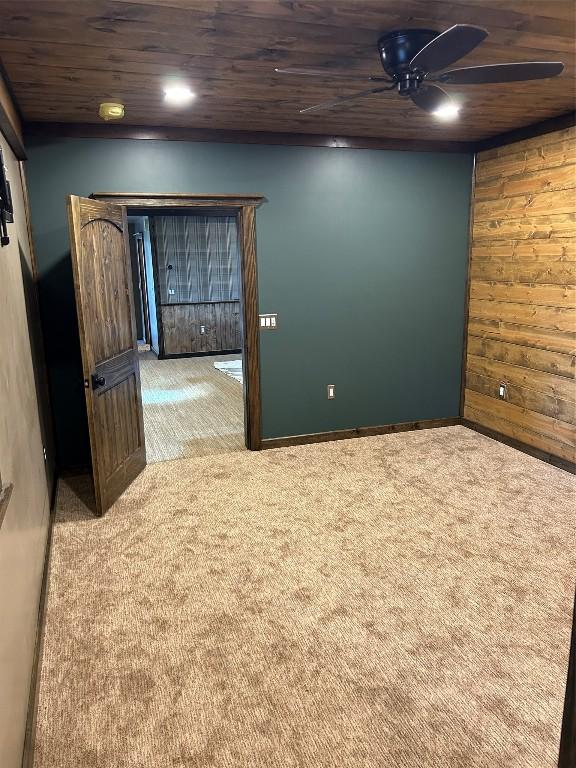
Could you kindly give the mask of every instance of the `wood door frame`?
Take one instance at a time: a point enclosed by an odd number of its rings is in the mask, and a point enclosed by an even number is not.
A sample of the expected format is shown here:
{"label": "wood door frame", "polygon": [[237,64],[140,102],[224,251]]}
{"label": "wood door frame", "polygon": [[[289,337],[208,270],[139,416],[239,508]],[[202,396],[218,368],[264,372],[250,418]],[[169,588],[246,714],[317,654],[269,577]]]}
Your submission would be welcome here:
{"label": "wood door frame", "polygon": [[245,445],[250,450],[260,450],[262,441],[261,418],[259,331],[255,215],[255,210],[265,199],[263,195],[247,194],[212,194],[160,193],[96,192],[89,197],[98,200],[109,201],[129,209],[160,211],[168,209],[201,209],[227,208],[236,214],[240,239],[240,265],[242,285],[241,303],[243,323],[242,346],[244,377],[244,403]]}
{"label": "wood door frame", "polygon": [[156,319],[156,325],[158,352],[158,359],[165,359],[164,350],[164,333],[162,313],[162,302],[160,292],[160,288],[157,246],[156,239],[156,234],[154,221],[149,219],[148,222],[148,237],[151,254],[152,280],[154,289],[154,296]]}
{"label": "wood door frame", "polygon": [[[150,332],[147,301],[147,296],[145,272],[145,266],[138,243],[143,241],[136,236],[143,234],[136,231],[135,223],[128,221],[128,236],[130,247],[130,251],[134,292],[134,303],[136,311],[136,288],[138,292],[140,304],[140,312],[142,327],[142,333],[138,340],[150,344]],[[134,285],[135,277],[135,273],[138,282],[138,286]],[[138,319],[136,318],[137,336],[138,334]],[[131,252],[134,247],[134,254]]]}
{"label": "wood door frame", "polygon": [[141,236],[136,240],[137,246],[137,257],[139,273],[140,291],[140,295],[141,299],[144,331],[144,339],[145,343],[151,346],[151,332],[150,313],[148,293],[147,274],[145,261],[143,233],[135,233]]}

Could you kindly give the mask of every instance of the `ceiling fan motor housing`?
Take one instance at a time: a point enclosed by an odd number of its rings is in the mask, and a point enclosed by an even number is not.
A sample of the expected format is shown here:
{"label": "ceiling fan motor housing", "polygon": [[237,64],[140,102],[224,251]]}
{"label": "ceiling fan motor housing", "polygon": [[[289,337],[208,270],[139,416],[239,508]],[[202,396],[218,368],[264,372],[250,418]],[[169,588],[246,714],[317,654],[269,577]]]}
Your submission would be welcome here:
{"label": "ceiling fan motor housing", "polygon": [[381,36],[377,44],[382,65],[385,71],[398,85],[398,93],[407,96],[417,90],[426,73],[410,70],[410,63],[419,51],[440,34],[436,31],[425,29],[410,29],[408,30],[397,30]]}

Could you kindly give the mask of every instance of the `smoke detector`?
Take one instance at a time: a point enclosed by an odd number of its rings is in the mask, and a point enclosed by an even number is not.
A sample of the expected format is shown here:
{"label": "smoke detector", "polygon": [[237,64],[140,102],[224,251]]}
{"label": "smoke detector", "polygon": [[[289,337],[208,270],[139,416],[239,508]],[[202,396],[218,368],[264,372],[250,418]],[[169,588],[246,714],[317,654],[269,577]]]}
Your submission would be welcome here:
{"label": "smoke detector", "polygon": [[124,117],[125,109],[124,105],[120,103],[107,102],[99,104],[99,117],[106,121],[122,119]]}

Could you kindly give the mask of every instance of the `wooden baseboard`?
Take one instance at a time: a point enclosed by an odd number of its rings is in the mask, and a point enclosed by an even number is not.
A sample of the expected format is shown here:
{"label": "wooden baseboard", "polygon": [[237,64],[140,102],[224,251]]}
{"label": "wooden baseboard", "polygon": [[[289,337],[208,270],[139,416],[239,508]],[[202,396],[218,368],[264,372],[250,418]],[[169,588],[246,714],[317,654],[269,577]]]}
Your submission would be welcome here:
{"label": "wooden baseboard", "polygon": [[45,549],[42,580],[38,610],[34,656],[30,682],[30,687],[28,709],[22,760],[22,768],[33,768],[34,762],[35,739],[39,692],[39,684],[46,614],[53,527],[55,512],[58,479],[55,477],[50,496],[49,518]]}
{"label": "wooden baseboard", "polygon": [[484,426],[464,418],[461,421],[462,425],[484,435],[543,461],[573,474],[576,474],[576,464],[567,460],[527,444]]}
{"label": "wooden baseboard", "polygon": [[435,419],[368,427],[360,427],[349,429],[326,432],[265,439],[261,440],[261,449],[267,449],[279,448],[338,440],[381,435],[393,433],[451,426],[462,424],[459,416],[453,418]]}
{"label": "wooden baseboard", "polygon": [[179,353],[157,355],[158,360],[185,359],[183,358],[196,358],[220,355],[224,355],[241,354],[243,349],[239,348],[237,349],[201,352]]}

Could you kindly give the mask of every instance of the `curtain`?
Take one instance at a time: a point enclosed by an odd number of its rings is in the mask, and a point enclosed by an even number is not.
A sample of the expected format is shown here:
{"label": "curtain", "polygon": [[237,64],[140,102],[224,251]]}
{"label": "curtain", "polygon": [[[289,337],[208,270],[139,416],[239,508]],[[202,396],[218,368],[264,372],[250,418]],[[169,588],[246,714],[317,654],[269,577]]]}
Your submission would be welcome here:
{"label": "curtain", "polygon": [[238,301],[240,280],[238,234],[235,216],[203,215],[153,216],[156,249],[158,260],[159,290],[162,304],[222,301]]}

